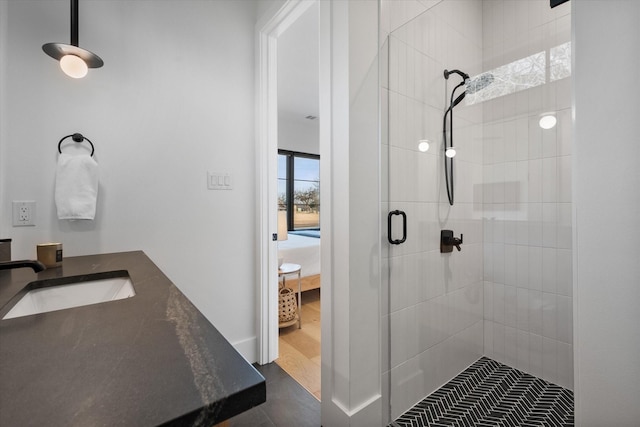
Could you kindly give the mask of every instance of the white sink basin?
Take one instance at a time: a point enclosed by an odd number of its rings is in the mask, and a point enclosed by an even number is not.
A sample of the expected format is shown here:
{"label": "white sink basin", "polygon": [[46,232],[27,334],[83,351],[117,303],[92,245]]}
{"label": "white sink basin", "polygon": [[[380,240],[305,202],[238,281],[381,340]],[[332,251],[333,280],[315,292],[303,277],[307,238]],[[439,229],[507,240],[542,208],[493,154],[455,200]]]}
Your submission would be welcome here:
{"label": "white sink basin", "polygon": [[[75,278],[52,279],[48,282],[62,281],[67,283],[41,287],[29,290],[2,319],[7,319],[82,306],[128,298],[136,295],[129,276],[102,278],[104,274],[84,276],[77,276],[77,282],[68,283]],[[40,282],[46,284],[47,280]]]}

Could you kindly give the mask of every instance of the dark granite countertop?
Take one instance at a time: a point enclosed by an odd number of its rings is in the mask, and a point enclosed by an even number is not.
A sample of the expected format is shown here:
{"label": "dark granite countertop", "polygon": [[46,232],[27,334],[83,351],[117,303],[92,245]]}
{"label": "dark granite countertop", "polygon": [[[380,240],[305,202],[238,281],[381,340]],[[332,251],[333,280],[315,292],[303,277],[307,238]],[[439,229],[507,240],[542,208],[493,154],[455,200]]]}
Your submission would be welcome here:
{"label": "dark granite countertop", "polygon": [[136,292],[134,297],[115,301],[4,320],[0,320],[0,426],[134,426],[177,425],[211,426],[266,401],[265,380],[226,340],[142,251],[130,252],[65,258],[62,267],[49,269],[37,274],[26,268],[0,271],[0,319],[8,310],[7,303],[31,281],[118,270],[127,270]]}

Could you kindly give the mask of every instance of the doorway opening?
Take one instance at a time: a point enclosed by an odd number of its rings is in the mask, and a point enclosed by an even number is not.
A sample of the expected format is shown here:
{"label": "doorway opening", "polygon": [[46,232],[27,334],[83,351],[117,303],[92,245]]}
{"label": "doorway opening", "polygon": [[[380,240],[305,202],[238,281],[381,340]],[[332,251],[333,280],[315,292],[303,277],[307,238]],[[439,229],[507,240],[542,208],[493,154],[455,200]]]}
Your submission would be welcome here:
{"label": "doorway opening", "polygon": [[[305,127],[303,132],[290,132],[290,128],[297,120],[283,113],[278,122],[278,171],[277,175],[278,189],[278,262],[279,292],[278,299],[279,353],[275,362],[320,401],[321,322],[320,295],[320,155],[280,148],[306,148],[315,151],[319,148],[318,139],[318,127],[314,124]],[[277,80],[285,80],[290,67],[295,66],[294,58],[285,58],[293,53],[286,42],[283,49],[279,49],[279,71],[284,71]],[[288,105],[286,93],[293,88],[287,87],[278,102],[280,112]],[[296,24],[304,25],[305,32],[308,27],[300,18]],[[312,102],[307,108],[313,110],[316,106]],[[285,85],[279,85],[279,92]],[[294,37],[301,36],[295,32]],[[283,55],[285,60],[280,60]]]}
{"label": "doorway opening", "polygon": [[321,358],[320,353],[321,320],[320,312],[320,202],[319,71],[319,7],[317,2],[287,2],[260,31],[260,73],[261,91],[260,108],[259,163],[261,167],[259,187],[260,270],[259,309],[259,360],[261,364],[275,362],[320,401]]}

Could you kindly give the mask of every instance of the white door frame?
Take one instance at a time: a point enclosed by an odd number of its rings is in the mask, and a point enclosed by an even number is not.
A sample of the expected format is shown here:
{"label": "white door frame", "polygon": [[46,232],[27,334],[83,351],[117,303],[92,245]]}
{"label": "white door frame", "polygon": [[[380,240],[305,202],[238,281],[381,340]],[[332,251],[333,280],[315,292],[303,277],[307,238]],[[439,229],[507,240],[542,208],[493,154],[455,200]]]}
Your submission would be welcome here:
{"label": "white door frame", "polygon": [[[259,234],[257,251],[258,359],[261,364],[272,362],[278,355],[277,294],[277,244],[269,238],[277,229],[277,73],[277,37],[310,6],[317,3],[319,14],[319,128],[321,196],[321,352],[322,388],[321,421],[324,426],[378,426],[382,420],[381,363],[379,343],[381,335],[379,313],[374,313],[374,320],[354,313],[372,312],[379,305],[380,291],[370,287],[358,274],[371,268],[356,255],[360,245],[351,246],[350,217],[350,165],[357,162],[349,157],[352,150],[357,150],[369,141],[377,141],[377,132],[361,132],[368,127],[361,114],[362,105],[351,106],[352,100],[366,102],[366,98],[358,98],[359,83],[364,82],[371,56],[378,54],[377,39],[375,46],[368,42],[379,23],[379,2],[367,0],[356,1],[332,0],[281,0],[279,9],[268,15],[263,24],[257,24],[257,121],[257,230]],[[351,123],[351,114],[359,119]],[[366,52],[358,52],[362,46]]]}
{"label": "white door frame", "polygon": [[257,27],[258,42],[257,47],[257,118],[258,122],[256,140],[257,214],[256,227],[258,235],[257,258],[257,281],[258,363],[263,364],[270,363],[278,357],[278,307],[277,242],[272,240],[272,235],[277,232],[277,163],[278,133],[277,124],[278,120],[277,107],[277,38],[311,6],[315,4],[316,0],[286,0],[283,6],[272,14],[267,14],[266,21],[258,22]]}

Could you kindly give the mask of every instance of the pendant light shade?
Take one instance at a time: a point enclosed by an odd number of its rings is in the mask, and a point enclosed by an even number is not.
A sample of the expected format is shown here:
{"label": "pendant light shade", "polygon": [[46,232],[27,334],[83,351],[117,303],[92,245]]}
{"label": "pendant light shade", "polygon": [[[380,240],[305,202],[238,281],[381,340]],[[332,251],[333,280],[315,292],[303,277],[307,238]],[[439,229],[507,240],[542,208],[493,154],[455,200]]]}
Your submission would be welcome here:
{"label": "pendant light shade", "polygon": [[103,60],[95,54],[78,46],[78,26],[78,0],[70,0],[71,17],[71,40],[70,44],[56,43],[48,43],[43,45],[42,48],[45,53],[60,62],[61,69],[69,76],[75,78],[82,78],[87,74],[88,68],[98,68],[104,65]]}
{"label": "pendant light shade", "polygon": [[70,54],[63,56],[60,60],[60,66],[64,73],[71,77],[76,78],[81,78],[85,77],[88,72],[88,67],[85,61],[75,55]]}

